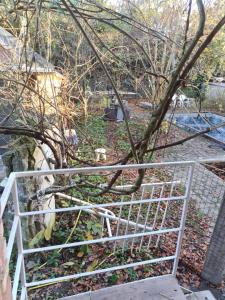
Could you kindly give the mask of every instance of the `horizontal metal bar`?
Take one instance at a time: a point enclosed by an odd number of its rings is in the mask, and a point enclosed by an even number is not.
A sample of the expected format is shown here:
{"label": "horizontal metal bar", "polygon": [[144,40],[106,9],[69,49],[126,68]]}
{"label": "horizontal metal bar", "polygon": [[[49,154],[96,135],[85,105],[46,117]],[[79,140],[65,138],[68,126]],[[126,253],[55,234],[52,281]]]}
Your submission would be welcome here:
{"label": "horizontal metal bar", "polygon": [[225,162],[225,156],[217,156],[219,157],[209,158],[202,158],[198,160],[194,161],[197,163],[212,163],[221,162]]}
{"label": "horizontal metal bar", "polygon": [[124,170],[133,169],[135,170],[149,168],[156,168],[163,167],[176,166],[180,166],[191,165],[197,163],[210,163],[214,162],[225,161],[225,157],[223,156],[217,156],[219,157],[211,158],[185,161],[169,162],[152,163],[142,164],[117,165],[113,166],[88,167],[81,168],[61,169],[48,170],[36,171],[32,171],[16,172],[11,174],[15,174],[16,178],[35,176],[50,175],[57,175],[73,174],[77,173],[82,174],[92,173],[104,171],[111,171]]}
{"label": "horizontal metal bar", "polygon": [[17,260],[15,272],[13,283],[12,294],[12,299],[15,300],[17,299],[17,294],[18,288],[20,277],[21,268],[22,264],[22,256],[23,258],[22,254],[19,254],[17,258]]}
{"label": "horizontal metal bar", "polygon": [[184,200],[186,196],[180,196],[176,197],[161,198],[153,199],[148,199],[131,201],[127,201],[121,202],[123,201],[117,202],[108,203],[96,204],[77,206],[74,206],[66,208],[52,209],[42,210],[38,211],[22,212],[19,213],[19,216],[23,217],[37,215],[41,214],[56,213],[74,211],[92,209],[97,208],[122,206],[127,205],[132,205],[144,203],[151,203],[165,201],[171,201]]}
{"label": "horizontal metal bar", "polygon": [[139,164],[119,165],[111,166],[89,167],[80,168],[62,169],[46,170],[34,171],[30,171],[16,172],[14,173],[16,177],[17,178],[34,176],[53,175],[57,175],[76,174],[80,174],[97,173],[103,171],[109,171],[126,170],[131,169],[135,170],[152,168],[169,167],[169,166],[190,165],[195,163],[195,161],[179,161],[177,162],[167,162],[155,163]]}
{"label": "horizontal metal bar", "polygon": [[110,272],[123,269],[135,267],[141,265],[145,265],[150,264],[164,262],[162,261],[174,260],[175,258],[175,256],[166,256],[168,257],[163,257],[155,259],[148,260],[134,263],[126,264],[109,268],[102,269],[90,272],[85,272],[77,274],[70,275],[61,277],[44,280],[34,282],[26,283],[26,287],[31,287],[44,284],[61,282],[62,281],[67,281],[69,280],[87,276],[99,274],[103,273]]}
{"label": "horizontal metal bar", "polygon": [[[145,187],[152,187],[166,185],[172,184],[176,185],[174,184],[178,184],[183,183],[179,180],[180,181],[176,180],[178,181],[173,181],[157,182],[143,183],[141,184],[141,188],[143,187],[147,188]],[[128,185],[117,186],[114,188],[119,188],[121,189],[130,187],[134,186],[131,184],[126,184]]]}
{"label": "horizontal metal bar", "polygon": [[4,211],[8,200],[11,192],[12,187],[14,183],[16,174],[15,173],[11,173],[7,181],[3,192],[0,199],[0,220],[3,217]]}
{"label": "horizontal metal bar", "polygon": [[9,263],[11,256],[12,251],[14,242],[15,240],[17,228],[19,220],[19,217],[17,216],[15,216],[13,222],[10,232],[10,233],[7,245],[6,256],[8,263]]}
{"label": "horizontal metal bar", "polygon": [[149,232],[144,232],[131,234],[119,236],[103,238],[93,240],[89,240],[65,244],[61,244],[52,246],[36,248],[28,249],[24,249],[22,253],[26,255],[26,254],[30,254],[35,253],[46,251],[53,251],[53,250],[69,248],[74,247],[99,243],[103,243],[112,241],[121,240],[146,236],[163,234],[173,232],[178,232],[180,231],[180,227],[178,228],[163,229]]}

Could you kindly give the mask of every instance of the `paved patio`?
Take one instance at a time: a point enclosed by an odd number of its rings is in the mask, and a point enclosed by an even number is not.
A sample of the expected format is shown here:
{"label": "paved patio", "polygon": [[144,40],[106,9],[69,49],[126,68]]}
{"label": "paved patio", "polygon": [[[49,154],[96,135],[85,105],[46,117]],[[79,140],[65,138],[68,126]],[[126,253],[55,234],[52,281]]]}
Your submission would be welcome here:
{"label": "paved patio", "polygon": [[[198,168],[195,168],[193,180],[191,197],[196,203],[201,212],[208,216],[210,220],[213,228],[218,212],[225,190],[225,184],[223,180],[205,167],[203,164],[198,164]],[[182,144],[163,150],[158,151],[155,156],[157,161],[184,161],[206,159],[220,157],[225,157],[225,151],[224,147],[207,138],[203,136],[199,136]],[[165,138],[167,138],[166,144],[169,144],[187,137],[191,134],[171,124],[170,132],[168,136],[163,137],[158,141],[159,145],[164,145],[165,141]],[[141,120],[149,120],[150,111],[142,109],[130,103],[131,115],[134,119]]]}
{"label": "paved patio", "polygon": [[[210,219],[213,228],[223,196],[225,192],[225,182],[219,177],[208,169],[206,168],[204,164],[198,164],[194,172],[192,186],[191,197],[196,203],[201,212],[208,216]],[[181,145],[166,149],[161,158],[162,161],[180,161],[197,160],[213,158],[225,158],[225,152],[219,145],[212,141],[204,137],[198,137],[194,139],[189,141],[188,141]],[[189,134],[178,128],[175,128],[176,132],[176,136],[175,139],[178,140]]]}

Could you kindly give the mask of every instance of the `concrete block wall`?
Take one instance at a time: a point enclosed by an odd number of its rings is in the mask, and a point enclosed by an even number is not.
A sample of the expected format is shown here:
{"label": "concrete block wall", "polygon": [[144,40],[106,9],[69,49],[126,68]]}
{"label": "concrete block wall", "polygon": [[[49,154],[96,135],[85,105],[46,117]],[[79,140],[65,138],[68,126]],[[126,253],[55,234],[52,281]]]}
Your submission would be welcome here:
{"label": "concrete block wall", "polygon": [[6,241],[4,236],[3,235],[4,231],[3,226],[3,222],[1,218],[0,221],[0,300],[12,300],[12,296],[11,279],[9,275],[9,265],[6,256]]}
{"label": "concrete block wall", "polygon": [[225,268],[225,192],[224,194],[223,200],[222,202],[214,229],[210,242],[207,253],[202,274],[202,277],[206,280],[216,285],[220,284],[222,282]]}
{"label": "concrete block wall", "polygon": [[6,175],[6,168],[3,163],[1,156],[0,157],[0,180],[2,180]]}

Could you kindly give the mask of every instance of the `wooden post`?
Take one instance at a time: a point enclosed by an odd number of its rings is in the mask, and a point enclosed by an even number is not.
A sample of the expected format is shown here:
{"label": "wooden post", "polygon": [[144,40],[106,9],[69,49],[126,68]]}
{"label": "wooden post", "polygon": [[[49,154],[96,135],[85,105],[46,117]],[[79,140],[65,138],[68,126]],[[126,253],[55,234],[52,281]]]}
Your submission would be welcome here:
{"label": "wooden post", "polygon": [[217,285],[221,283],[223,279],[223,276],[225,268],[225,192],[223,198],[223,199],[216,222],[213,233],[211,238],[206,257],[202,274],[201,275],[203,278],[213,284]]}
{"label": "wooden post", "polygon": [[9,274],[9,267],[6,256],[6,241],[3,235],[4,231],[2,218],[1,220],[0,218],[0,300],[12,300],[12,293],[11,280]]}

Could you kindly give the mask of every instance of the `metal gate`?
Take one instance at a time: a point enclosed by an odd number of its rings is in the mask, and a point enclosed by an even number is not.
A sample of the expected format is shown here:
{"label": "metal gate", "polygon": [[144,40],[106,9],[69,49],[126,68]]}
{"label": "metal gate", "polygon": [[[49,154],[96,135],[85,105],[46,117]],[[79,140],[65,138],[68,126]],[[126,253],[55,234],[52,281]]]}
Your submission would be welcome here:
{"label": "metal gate", "polygon": [[[13,299],[28,299],[29,288],[90,276],[99,276],[107,273],[111,274],[115,271],[146,266],[151,266],[149,275],[152,271],[152,276],[167,274],[176,274],[189,199],[194,166],[195,162],[173,162],[171,163],[155,163],[151,164],[86,168],[43,171],[34,171],[15,173],[11,174],[1,199],[1,218],[2,220],[6,205],[10,206],[11,196],[13,200],[13,220],[7,244],[7,265],[12,261],[12,251],[15,239],[16,241],[17,255],[13,281],[12,293]],[[24,189],[30,193],[28,186],[37,178],[45,177],[49,175],[60,176],[62,185],[66,186],[78,178],[89,183],[89,187],[94,186],[93,191],[104,188],[106,183],[120,170],[121,174],[112,192],[99,197],[85,196],[79,196],[79,192],[76,188],[68,189],[68,193],[55,192],[57,207],[53,209],[45,209],[33,211],[28,211],[18,190]],[[41,246],[27,246],[25,230],[28,219],[40,215],[47,215],[52,213],[63,216],[64,220],[74,220],[69,236],[65,236],[65,242],[58,244],[52,244],[52,239]],[[38,280],[32,280],[27,269],[28,260],[32,256],[33,260],[41,253],[50,253],[69,251],[75,253],[72,264],[77,267],[71,268],[71,274],[54,277],[50,274],[49,278],[44,277]],[[124,191],[132,187],[141,169],[145,169],[145,175],[143,183],[137,191],[129,195],[118,195],[117,190]],[[37,188],[32,190],[32,195],[36,193],[40,202],[44,196]],[[162,274],[153,267],[158,265],[162,265]],[[84,249],[91,249],[92,253],[85,253]],[[26,199],[35,199],[29,193]],[[69,207],[62,207],[62,203],[67,203]],[[51,272],[51,265],[48,270]]]}

